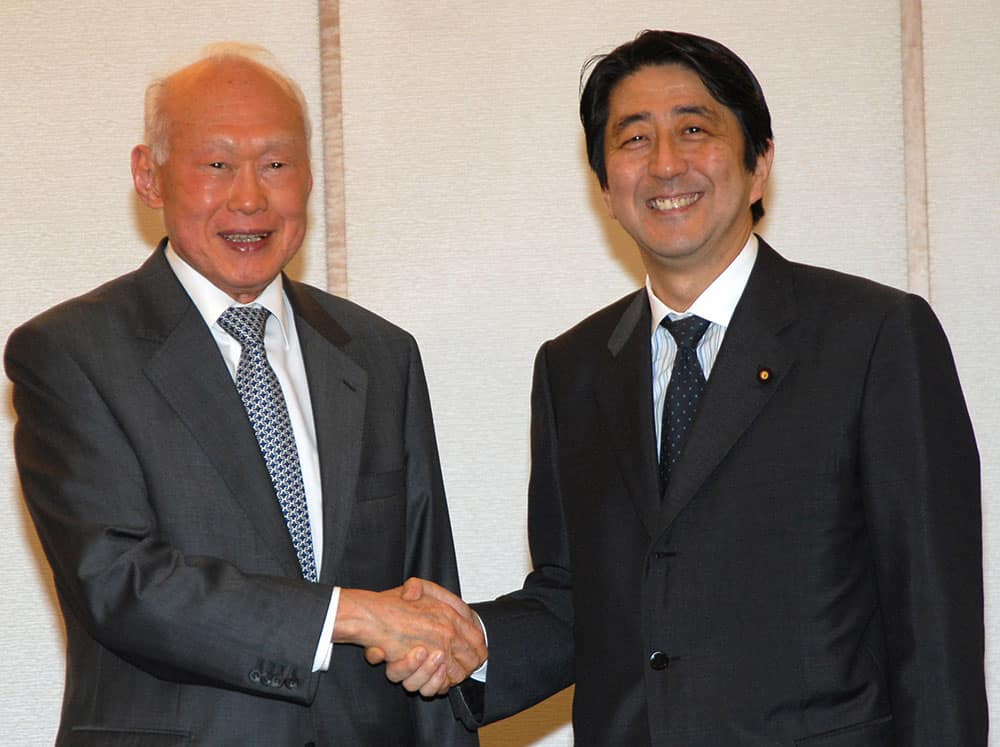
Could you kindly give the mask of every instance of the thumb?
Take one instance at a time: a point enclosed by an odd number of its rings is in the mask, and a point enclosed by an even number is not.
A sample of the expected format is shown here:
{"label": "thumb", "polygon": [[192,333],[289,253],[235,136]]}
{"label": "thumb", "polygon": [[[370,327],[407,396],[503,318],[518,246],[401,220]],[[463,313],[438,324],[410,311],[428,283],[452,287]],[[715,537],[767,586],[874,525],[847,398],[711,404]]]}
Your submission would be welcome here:
{"label": "thumb", "polygon": [[376,665],[385,661],[387,657],[382,649],[378,647],[370,647],[365,650],[365,657],[369,664]]}
{"label": "thumb", "polygon": [[422,580],[416,577],[412,577],[407,579],[403,586],[401,597],[404,601],[416,601],[422,598],[424,594],[424,585]]}

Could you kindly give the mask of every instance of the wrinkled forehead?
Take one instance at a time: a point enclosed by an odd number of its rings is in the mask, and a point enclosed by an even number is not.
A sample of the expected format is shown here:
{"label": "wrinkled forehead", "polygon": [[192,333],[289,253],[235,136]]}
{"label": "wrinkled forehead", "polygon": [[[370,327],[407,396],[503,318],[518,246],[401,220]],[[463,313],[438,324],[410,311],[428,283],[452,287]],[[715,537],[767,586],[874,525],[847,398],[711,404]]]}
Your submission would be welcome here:
{"label": "wrinkled forehead", "polygon": [[176,73],[165,81],[163,93],[164,112],[174,124],[197,125],[208,127],[230,124],[236,126],[258,124],[262,126],[280,125],[305,137],[306,125],[302,109],[295,95],[279,77],[264,67],[249,60],[227,58],[219,60],[210,59],[201,61]]}

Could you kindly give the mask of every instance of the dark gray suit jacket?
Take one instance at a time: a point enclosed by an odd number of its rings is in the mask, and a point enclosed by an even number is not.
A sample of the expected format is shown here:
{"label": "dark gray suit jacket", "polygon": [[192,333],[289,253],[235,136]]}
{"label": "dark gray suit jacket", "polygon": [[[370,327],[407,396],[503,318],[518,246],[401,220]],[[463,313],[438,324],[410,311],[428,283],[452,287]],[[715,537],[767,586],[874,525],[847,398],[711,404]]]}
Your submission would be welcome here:
{"label": "dark gray suit jacket", "polygon": [[4,357],[18,417],[14,442],[24,496],[51,566],[68,637],[66,684],[58,745],[276,745],[475,744],[476,738],[456,722],[445,700],[424,701],[387,682],[382,669],[368,666],[359,647],[336,645],[328,673],[310,672],[332,585],[380,590],[398,585],[410,575],[426,576],[458,591],[458,578],[426,386],[416,345],[410,335],[351,303],[286,279],[309,381],[321,467],[324,508],[324,561],[319,584],[304,582],[263,461],[237,391],[205,323],[166,263],[161,247],[140,269],[34,318],[11,334]]}
{"label": "dark gray suit jacket", "polygon": [[726,334],[682,456],[663,501],[658,495],[651,384],[650,315],[645,291],[626,297],[543,346],[536,361],[533,397],[529,533],[534,569],[519,592],[476,607],[489,631],[490,659],[481,720],[455,695],[457,709],[470,725],[502,718],[575,681],[573,719],[577,745],[740,747],[985,747],[988,730],[984,678],[979,461],[948,343],[928,305],[919,298],[865,280],[787,262],[762,242],[755,267]]}

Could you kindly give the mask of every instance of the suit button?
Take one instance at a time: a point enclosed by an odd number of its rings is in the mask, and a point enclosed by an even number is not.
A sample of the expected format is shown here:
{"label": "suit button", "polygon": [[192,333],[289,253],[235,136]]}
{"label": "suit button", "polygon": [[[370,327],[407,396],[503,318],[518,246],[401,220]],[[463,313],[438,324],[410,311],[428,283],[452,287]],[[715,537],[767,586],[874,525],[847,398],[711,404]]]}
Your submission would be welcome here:
{"label": "suit button", "polygon": [[285,680],[285,687],[291,690],[294,690],[298,688],[299,684],[298,680],[292,677]]}
{"label": "suit button", "polygon": [[666,669],[669,664],[669,657],[661,651],[656,651],[649,657],[649,663],[652,669],[658,671]]}
{"label": "suit button", "polygon": [[248,675],[249,680],[254,683],[260,682],[261,678],[261,673],[257,670],[251,670]]}

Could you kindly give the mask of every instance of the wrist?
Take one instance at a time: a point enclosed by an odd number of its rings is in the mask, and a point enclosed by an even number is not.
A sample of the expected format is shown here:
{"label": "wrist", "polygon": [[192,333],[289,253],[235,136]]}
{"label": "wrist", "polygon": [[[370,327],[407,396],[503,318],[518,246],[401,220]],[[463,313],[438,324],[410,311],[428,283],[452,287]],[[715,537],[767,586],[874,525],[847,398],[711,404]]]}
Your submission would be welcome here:
{"label": "wrist", "polygon": [[334,643],[346,643],[364,646],[372,645],[372,637],[371,633],[373,622],[377,617],[373,614],[372,609],[378,598],[377,593],[360,589],[352,589],[342,588],[334,624],[332,639]]}

